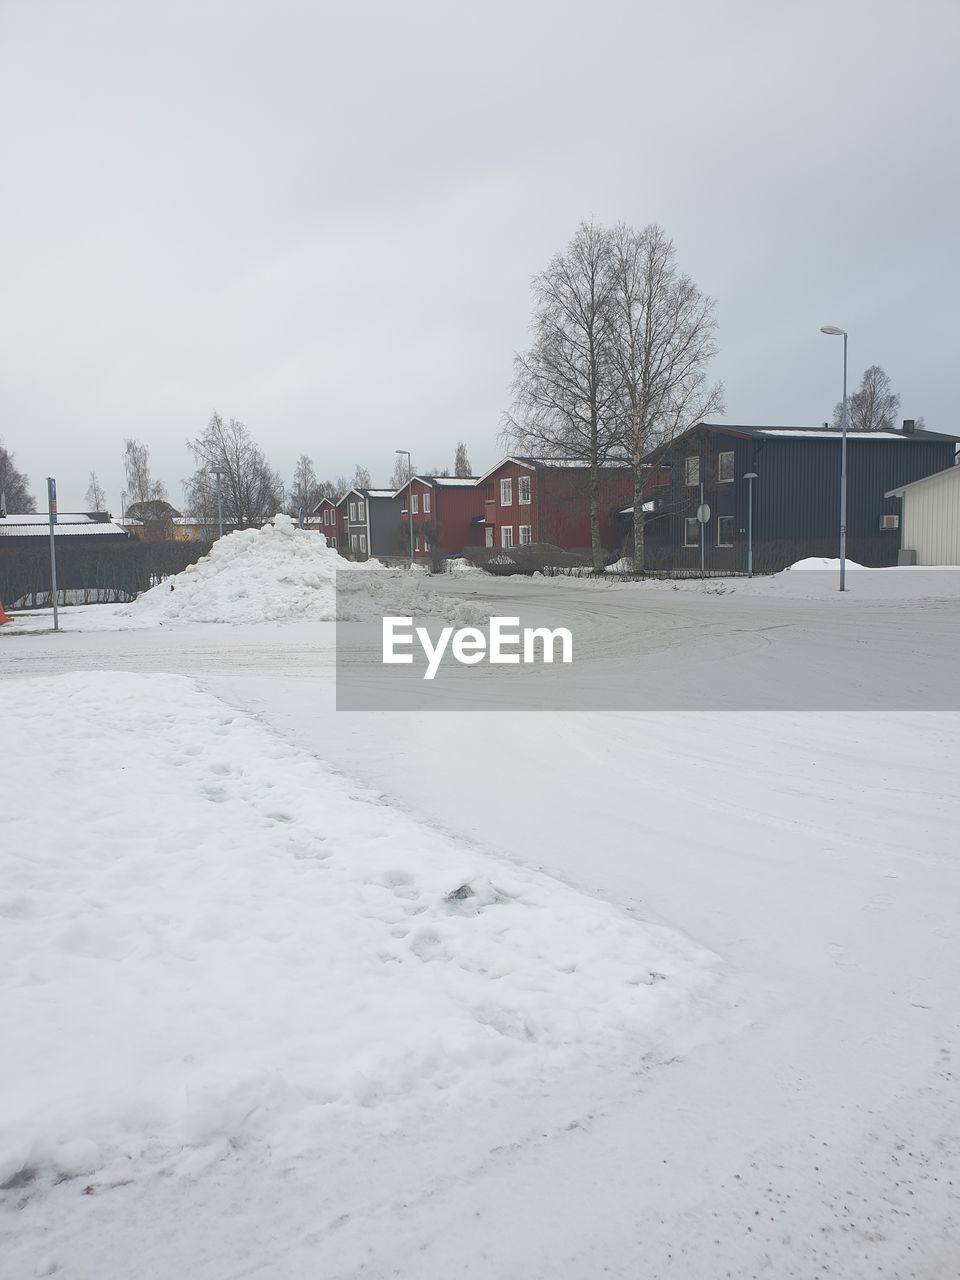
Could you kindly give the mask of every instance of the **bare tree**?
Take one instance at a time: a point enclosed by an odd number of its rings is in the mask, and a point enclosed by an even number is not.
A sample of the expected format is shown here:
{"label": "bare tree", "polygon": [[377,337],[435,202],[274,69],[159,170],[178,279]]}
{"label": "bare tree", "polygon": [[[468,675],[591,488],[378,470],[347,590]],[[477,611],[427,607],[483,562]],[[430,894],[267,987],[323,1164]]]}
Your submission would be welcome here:
{"label": "bare tree", "polygon": [[103,488],[99,481],[95,471],[91,471],[89,475],[89,481],[86,493],[87,510],[99,512],[105,509],[106,500]]}
{"label": "bare tree", "polygon": [[36,509],[36,502],[31,492],[27,477],[17,469],[13,455],[0,442],[0,501],[5,511],[21,514],[33,513]]}
{"label": "bare tree", "polygon": [[[865,370],[859,388],[848,397],[848,429],[852,431],[888,431],[896,427],[900,410],[900,395],[894,392],[890,378],[880,366],[874,365]],[[837,428],[842,427],[842,401],[835,406],[833,424]]]}
{"label": "bare tree", "polygon": [[220,471],[224,521],[237,528],[258,527],[282,509],[284,493],[283,481],[269,465],[262,450],[241,421],[231,418],[228,423],[215,411],[203,433],[187,444],[198,465],[194,476],[185,483],[187,513],[212,525],[216,523],[217,507],[215,471]]}
{"label": "bare tree", "polygon": [[126,506],[166,500],[167,495],[165,487],[162,482],[153,480],[151,473],[148,447],[136,440],[126,439],[124,443],[124,451],[123,462],[126,482],[124,494]]}
{"label": "bare tree", "polygon": [[289,495],[288,513],[297,517],[301,508],[308,516],[324,495],[317,479],[313,462],[307,455],[301,455],[295,466],[293,480]]}
{"label": "bare tree", "polygon": [[454,467],[454,477],[468,478],[473,474],[467,452],[465,442],[461,441],[457,445],[456,449]]}
{"label": "bare tree", "polygon": [[621,224],[611,234],[611,274],[612,345],[621,394],[620,431],[624,451],[634,471],[634,572],[644,569],[644,500],[651,453],[700,420],[723,409],[723,385],[707,383],[707,367],[716,352],[715,304],[677,267],[675,246],[660,226],[650,224],[639,232]]}
{"label": "bare tree", "polygon": [[557,254],[544,272],[533,279],[533,346],[514,360],[513,405],[505,420],[504,436],[523,451],[543,457],[561,457],[578,461],[588,470],[592,560],[596,571],[604,567],[604,553],[600,540],[600,475],[602,467],[618,448],[617,419],[621,393],[620,378],[616,362],[613,330],[611,250],[609,233],[592,223],[582,223],[565,252]]}
{"label": "bare tree", "polygon": [[389,479],[388,486],[395,492],[404,486],[408,481],[413,473],[409,468],[406,454],[398,454],[395,458],[394,467]]}
{"label": "bare tree", "polygon": [[371,476],[369,470],[357,463],[351,488],[362,489],[371,487]]}

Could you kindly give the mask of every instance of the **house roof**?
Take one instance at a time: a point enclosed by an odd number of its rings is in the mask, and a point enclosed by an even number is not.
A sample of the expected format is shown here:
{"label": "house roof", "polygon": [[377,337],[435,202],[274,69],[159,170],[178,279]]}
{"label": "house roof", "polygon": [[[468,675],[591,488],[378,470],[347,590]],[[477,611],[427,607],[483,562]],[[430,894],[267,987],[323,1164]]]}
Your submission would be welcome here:
{"label": "house roof", "polygon": [[362,498],[367,500],[385,498],[393,499],[395,496],[395,491],[391,489],[359,488],[351,488],[337,501],[336,506],[339,507],[352,496]]}
{"label": "house roof", "polygon": [[[477,479],[476,483],[481,483],[507,463],[511,463],[532,470],[572,469],[589,470],[589,464],[580,459],[562,458],[540,458],[528,455],[511,455],[501,459]],[[609,460],[600,464],[603,469],[627,469],[630,464],[624,460]]]}
{"label": "house roof", "polygon": [[[55,527],[55,537],[101,535],[128,536],[127,531],[103,513],[65,513],[59,515]],[[41,537],[47,533],[49,526],[48,514],[9,514],[4,518],[0,518],[0,537]]]}
{"label": "house roof", "polygon": [[479,478],[473,477],[425,476],[416,474],[412,476],[393,492],[393,496],[397,497],[407,489],[409,485],[416,481],[431,487],[476,487]]}
{"label": "house roof", "polygon": [[[842,438],[842,432],[839,428],[816,426],[741,425],[720,423],[700,423],[688,429],[683,435],[693,430],[704,429],[748,437],[773,438],[808,438],[824,440]],[[957,442],[960,437],[924,430],[909,432],[898,430],[869,432],[847,430],[848,441],[897,440],[902,442],[921,441],[942,443]]]}
{"label": "house roof", "polygon": [[886,492],[885,497],[900,497],[907,491],[943,478],[949,475],[955,478],[960,476],[960,466],[952,465],[940,471],[912,482],[905,484]]}

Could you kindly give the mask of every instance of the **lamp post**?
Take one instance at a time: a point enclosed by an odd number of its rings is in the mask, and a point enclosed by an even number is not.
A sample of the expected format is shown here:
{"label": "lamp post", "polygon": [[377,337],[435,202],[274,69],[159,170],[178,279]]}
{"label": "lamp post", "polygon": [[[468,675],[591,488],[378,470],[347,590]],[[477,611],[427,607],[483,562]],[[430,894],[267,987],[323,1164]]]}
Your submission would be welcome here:
{"label": "lamp post", "polygon": [[847,520],[847,441],[848,419],[847,378],[847,350],[848,336],[846,331],[836,326],[826,325],[821,327],[821,332],[829,336],[843,336],[843,378],[842,423],[840,493],[840,578],[839,591],[845,591],[845,571]]}
{"label": "lamp post", "polygon": [[753,572],[753,482],[759,478],[756,472],[750,472],[745,475],[748,485],[748,547],[747,562],[748,576],[752,578]]}
{"label": "lamp post", "polygon": [[221,479],[223,472],[221,468],[213,468],[211,473],[215,476],[216,482],[217,508],[218,510],[218,535],[221,540],[223,536],[223,520]]}
{"label": "lamp post", "polygon": [[408,516],[410,547],[410,567],[413,568],[414,564],[414,534],[412,514],[412,464],[410,451],[399,449],[395,452],[402,456],[406,456],[407,462],[408,504],[407,512]]}

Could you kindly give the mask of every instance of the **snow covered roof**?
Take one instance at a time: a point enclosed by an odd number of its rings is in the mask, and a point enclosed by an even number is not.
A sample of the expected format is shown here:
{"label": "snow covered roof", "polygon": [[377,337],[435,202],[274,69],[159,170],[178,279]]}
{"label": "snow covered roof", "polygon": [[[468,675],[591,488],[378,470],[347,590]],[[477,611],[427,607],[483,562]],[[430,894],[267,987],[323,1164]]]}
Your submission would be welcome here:
{"label": "snow covered roof", "polygon": [[[751,437],[774,438],[807,438],[823,440],[838,439],[843,435],[840,429],[821,425],[779,426],[766,424],[756,425],[741,425],[717,423],[700,423],[689,430],[703,429]],[[956,436],[921,429],[910,432],[900,430],[878,431],[848,431],[848,441],[895,440],[906,442],[916,441],[946,443],[958,440]]]}
{"label": "snow covered roof", "polygon": [[[65,513],[58,516],[54,536],[99,535],[128,536],[125,529],[108,518],[102,518],[99,514]],[[41,537],[48,531],[49,519],[47,514],[28,513],[24,514],[12,514],[0,519],[0,537]]]}
{"label": "snow covered roof", "polygon": [[[511,463],[525,468],[529,470],[573,468],[584,470],[588,470],[588,465],[583,459],[561,458],[539,458],[531,456],[509,456],[501,459],[492,467],[478,477],[475,483],[481,483],[507,463]],[[609,460],[601,463],[601,467],[607,469],[617,468],[622,469],[628,468],[630,464],[623,460]]]}

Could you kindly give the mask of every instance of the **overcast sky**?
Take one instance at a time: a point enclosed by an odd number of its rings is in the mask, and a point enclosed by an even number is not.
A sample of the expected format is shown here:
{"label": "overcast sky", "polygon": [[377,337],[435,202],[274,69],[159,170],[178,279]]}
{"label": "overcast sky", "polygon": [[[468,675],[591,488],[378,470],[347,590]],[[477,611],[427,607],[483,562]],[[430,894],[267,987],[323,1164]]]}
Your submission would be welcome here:
{"label": "overcast sky", "polygon": [[296,456],[306,451],[323,478],[366,464],[377,484],[387,480],[397,447],[410,448],[418,468],[449,464],[461,437],[477,470],[497,458],[501,412],[508,406],[512,355],[528,338],[530,278],[571,238],[580,219],[663,224],[676,243],[681,266],[719,303],[718,377],[725,381],[728,422],[815,423],[829,417],[840,392],[841,343],[817,333],[822,322],[849,328],[852,382],[868,363],[881,363],[902,395],[904,416],[924,415],[929,428],[956,431],[956,357],[960,4],[955,0],[748,0],[598,3],[294,3],[289,0],[0,0],[0,435],[41,496],[44,475],[58,476],[61,510],[81,508],[91,468],[118,507],[123,437],[142,439],[175,504],[192,465],[184,441],[202,430],[213,409],[245,421],[289,484]]}

